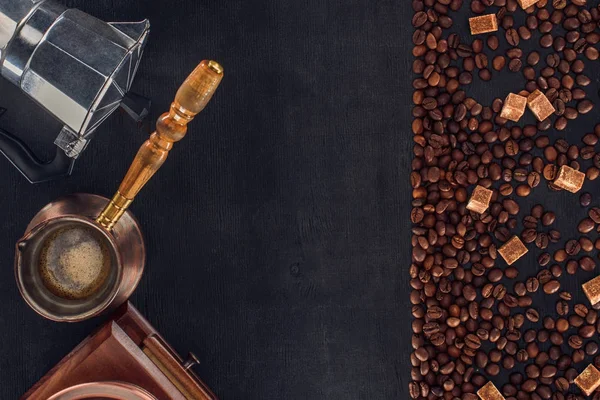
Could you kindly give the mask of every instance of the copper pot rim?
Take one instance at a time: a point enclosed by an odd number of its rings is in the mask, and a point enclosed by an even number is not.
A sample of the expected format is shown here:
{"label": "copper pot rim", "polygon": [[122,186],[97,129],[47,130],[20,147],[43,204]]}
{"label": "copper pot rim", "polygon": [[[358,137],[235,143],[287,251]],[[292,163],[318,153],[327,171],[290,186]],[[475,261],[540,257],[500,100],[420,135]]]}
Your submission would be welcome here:
{"label": "copper pot rim", "polygon": [[48,400],[81,400],[90,399],[125,400],[158,400],[157,398],[144,389],[136,385],[129,383],[114,381],[106,381],[104,382],[92,382],[75,385],[64,389],[50,397]]}
{"label": "copper pot rim", "polygon": [[83,224],[96,230],[102,234],[109,243],[112,250],[116,258],[116,266],[118,276],[116,282],[120,281],[124,272],[120,253],[118,245],[111,232],[104,228],[93,219],[89,217],[77,214],[66,214],[48,219],[38,224],[29,230],[23,237],[18,240],[16,245],[15,276],[18,289],[22,297],[30,307],[39,315],[55,322],[79,322],[101,314],[113,301],[117,296],[119,292],[119,285],[117,284],[112,288],[109,295],[100,303],[88,311],[74,316],[59,316],[46,311],[32,299],[20,278],[21,263],[19,261],[20,254],[19,245],[44,229],[49,225],[66,220],[75,223]]}

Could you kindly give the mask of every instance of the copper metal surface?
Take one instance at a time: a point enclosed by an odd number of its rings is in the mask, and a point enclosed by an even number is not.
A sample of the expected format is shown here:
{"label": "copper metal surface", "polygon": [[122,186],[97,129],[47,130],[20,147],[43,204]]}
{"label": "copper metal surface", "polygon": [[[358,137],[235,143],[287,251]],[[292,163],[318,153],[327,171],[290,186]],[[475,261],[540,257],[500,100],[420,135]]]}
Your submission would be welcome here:
{"label": "copper metal surface", "polygon": [[160,400],[217,400],[217,397],[190,367],[199,360],[193,355],[186,361],[173,349],[143,315],[129,302],[125,302],[98,331],[89,336],[67,355],[19,399],[24,400],[46,400],[57,393],[80,384],[92,382],[126,382],[143,388]]}
{"label": "copper metal surface", "polygon": [[[74,322],[86,319],[117,307],[128,299],[137,286],[142,275],[145,263],[145,247],[141,231],[137,222],[130,212],[126,212],[109,234],[98,224],[94,220],[110,200],[100,196],[89,194],[74,194],[59,199],[47,205],[33,218],[27,228],[26,233],[16,246],[15,273],[20,292],[29,305],[42,316],[52,320]],[[118,253],[118,284],[116,290],[104,299],[98,302],[98,306],[77,315],[65,315],[52,311],[38,303],[31,294],[44,289],[39,287],[40,281],[27,278],[24,274],[24,254],[21,243],[28,240],[47,224],[53,224],[63,219],[75,223],[80,223],[104,233],[109,238],[109,242]],[[54,301],[60,301],[60,297],[55,297]]]}
{"label": "copper metal surface", "polygon": [[157,398],[138,386],[131,384],[119,382],[93,382],[78,385],[65,389],[49,398],[48,400],[72,400],[95,399],[132,400],[157,400]]}

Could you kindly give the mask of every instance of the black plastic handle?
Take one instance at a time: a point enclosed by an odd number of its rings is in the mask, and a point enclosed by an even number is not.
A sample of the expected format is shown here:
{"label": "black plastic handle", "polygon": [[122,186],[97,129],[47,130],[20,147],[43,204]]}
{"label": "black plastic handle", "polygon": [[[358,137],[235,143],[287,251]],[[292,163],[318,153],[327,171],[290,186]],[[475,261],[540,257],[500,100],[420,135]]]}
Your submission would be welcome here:
{"label": "black plastic handle", "polygon": [[[27,179],[31,183],[39,183],[70,175],[74,165],[75,159],[69,157],[58,147],[53,160],[45,162],[39,159],[27,145],[14,135],[4,130],[0,129],[0,151]],[[0,116],[3,112],[0,109]]]}

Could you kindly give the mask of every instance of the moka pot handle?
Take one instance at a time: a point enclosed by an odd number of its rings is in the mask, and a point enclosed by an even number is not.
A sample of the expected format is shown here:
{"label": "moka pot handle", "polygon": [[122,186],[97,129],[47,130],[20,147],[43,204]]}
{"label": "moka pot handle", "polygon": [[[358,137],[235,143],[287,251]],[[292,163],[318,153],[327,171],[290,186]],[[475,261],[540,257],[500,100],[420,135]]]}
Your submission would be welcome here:
{"label": "moka pot handle", "polygon": [[[26,178],[31,183],[39,183],[70,175],[76,159],[68,157],[63,150],[57,147],[54,159],[47,161],[40,160],[28,146],[24,142],[14,135],[0,128],[0,151]],[[4,113],[5,109],[0,109],[0,116]]]}

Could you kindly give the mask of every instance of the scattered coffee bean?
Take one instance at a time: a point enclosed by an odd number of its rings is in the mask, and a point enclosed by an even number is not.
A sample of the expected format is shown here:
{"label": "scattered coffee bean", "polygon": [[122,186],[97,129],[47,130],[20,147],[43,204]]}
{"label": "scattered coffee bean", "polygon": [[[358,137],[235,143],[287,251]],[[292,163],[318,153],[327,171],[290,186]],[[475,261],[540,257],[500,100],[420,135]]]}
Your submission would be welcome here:
{"label": "scattered coffee bean", "polygon": [[590,209],[588,213],[589,218],[595,223],[600,223],[600,208],[599,208],[593,207],[595,208]]}
{"label": "scattered coffee bean", "polygon": [[545,233],[539,233],[536,238],[535,240],[535,244],[539,249],[543,249],[542,250],[547,248],[549,243],[548,235]]}
{"label": "scattered coffee bean", "polygon": [[542,223],[544,226],[548,226],[553,224],[555,220],[555,214],[552,212],[546,212],[542,217]]}
{"label": "scattered coffee bean", "polygon": [[530,277],[526,282],[526,288],[528,292],[533,293],[537,291],[539,287],[539,282],[537,278],[535,277]]}
{"label": "scattered coffee bean", "polygon": [[[529,215],[522,215],[523,198],[548,189],[548,197],[561,189],[553,183],[563,165],[582,171],[589,182],[600,178],[600,152],[595,149],[600,139],[600,125],[583,134],[580,144],[570,131],[563,140],[557,133],[571,127],[570,122],[594,111],[594,100],[589,97],[600,38],[600,8],[586,0],[542,0],[523,11],[517,0],[413,0],[413,121],[412,126],[413,152],[411,184],[412,262],[409,268],[413,329],[409,397],[415,399],[478,400],[477,391],[494,376],[502,376],[500,390],[507,399],[579,400],[580,396],[569,392],[588,355],[600,367],[597,336],[600,331],[598,312],[583,305],[570,303],[575,296],[561,289],[561,281],[569,288],[573,279],[588,279],[578,274],[594,274],[600,242],[593,231],[600,231],[600,208],[592,207],[592,196],[586,192],[577,194],[581,207],[588,207],[588,216],[576,225],[581,237],[571,238],[562,245],[560,232],[554,228],[556,215],[536,204]],[[533,124],[528,109],[522,120],[515,122],[500,117],[509,88],[493,94],[495,98],[490,104],[479,103],[469,88],[497,78],[505,68],[512,72],[521,72],[525,82],[512,93],[527,97],[538,89],[554,108],[553,114]],[[468,39],[452,26],[462,11],[479,15],[495,13],[500,30]],[[519,237],[531,253],[508,267],[497,248],[518,233],[523,222]],[[476,186],[492,190],[487,208],[480,213],[465,209]],[[546,295],[558,294],[555,313],[540,303],[540,286]],[[517,282],[518,274],[526,275],[533,256],[541,267],[537,275]],[[536,51],[524,52],[522,45],[536,35],[539,45]],[[567,224],[571,214],[556,209]],[[516,363],[524,363],[524,370],[515,370]],[[549,251],[538,252],[530,244]]]}
{"label": "scattered coffee bean", "polygon": [[587,193],[582,193],[580,196],[580,204],[584,207],[586,207],[590,205],[592,200],[592,198],[591,194],[586,192]]}
{"label": "scattered coffee bean", "polygon": [[581,247],[580,243],[576,240],[570,240],[566,242],[565,246],[565,250],[568,255],[571,256],[577,255],[580,251]]}
{"label": "scattered coffee bean", "polygon": [[544,284],[543,289],[544,293],[549,294],[553,294],[557,292],[560,288],[560,282],[556,280],[551,280]]}
{"label": "scattered coffee bean", "polygon": [[577,228],[579,232],[584,233],[588,233],[593,230],[595,226],[595,222],[590,218],[586,218],[580,222]]}

